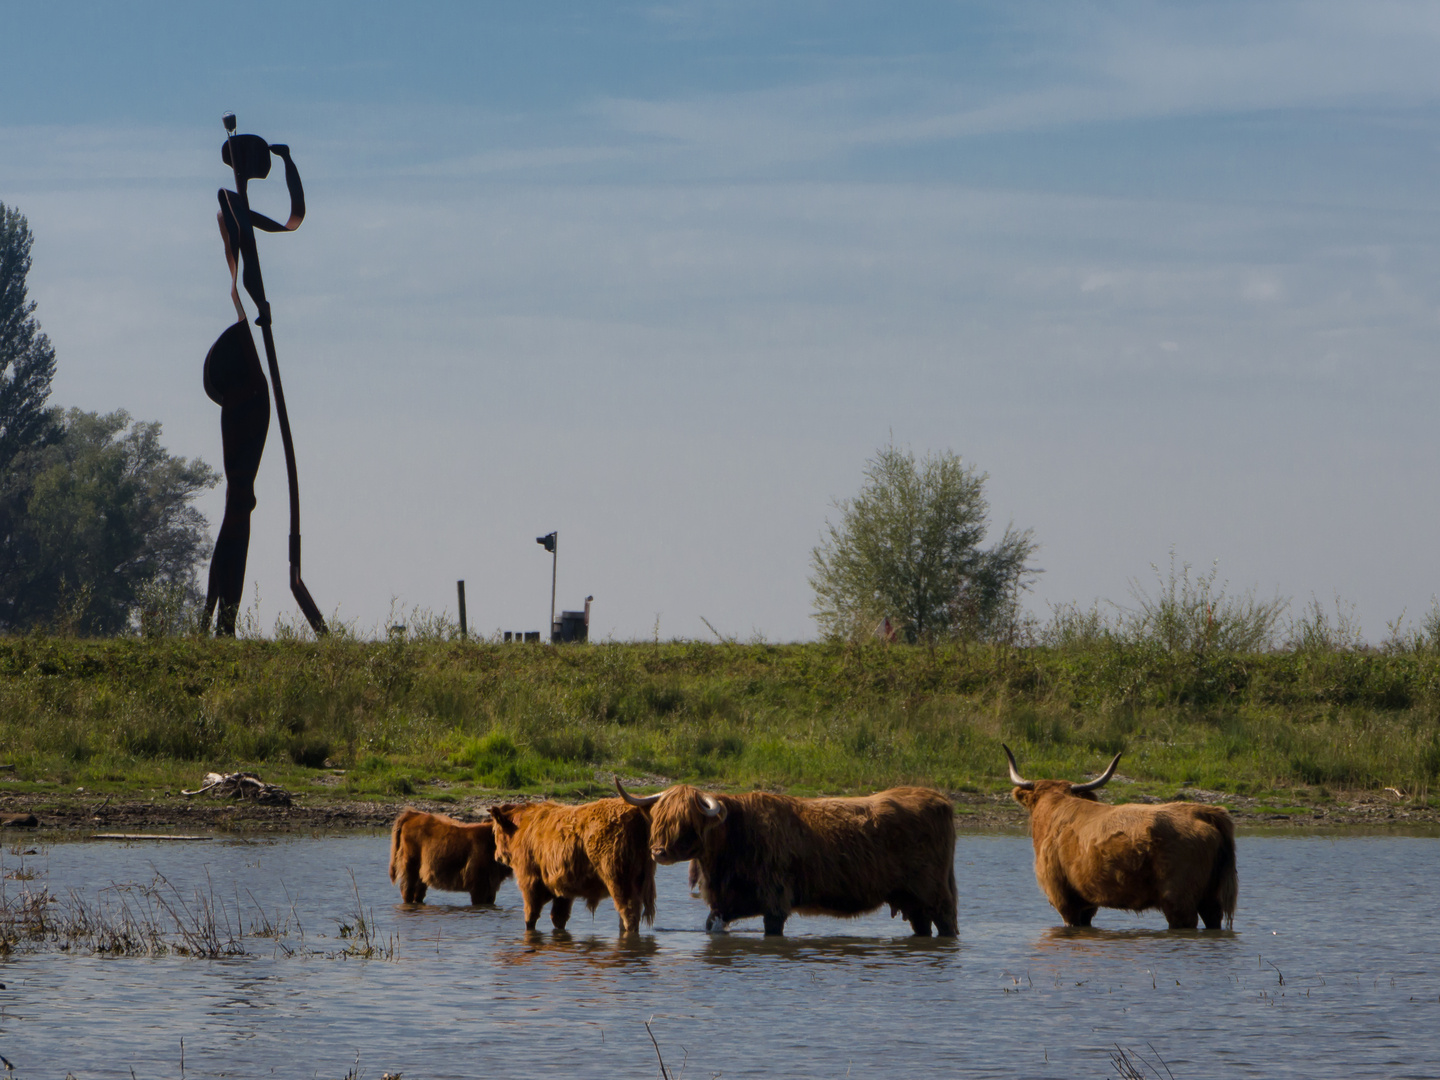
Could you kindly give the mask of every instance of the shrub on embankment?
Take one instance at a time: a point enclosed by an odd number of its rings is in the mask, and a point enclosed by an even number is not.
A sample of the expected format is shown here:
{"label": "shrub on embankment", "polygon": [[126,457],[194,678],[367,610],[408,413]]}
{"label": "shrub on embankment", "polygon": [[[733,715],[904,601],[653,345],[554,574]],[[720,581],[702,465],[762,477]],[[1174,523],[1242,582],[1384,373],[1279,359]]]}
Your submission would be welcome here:
{"label": "shrub on embankment", "polygon": [[599,793],[611,772],[729,786],[839,793],[914,782],[954,790],[1000,791],[1006,787],[1000,741],[1013,746],[1027,775],[1085,776],[1123,749],[1122,773],[1141,782],[1127,793],[1172,791],[1181,784],[1245,794],[1324,798],[1325,789],[1392,786],[1425,800],[1440,771],[1440,656],[1433,652],[1310,651],[1194,654],[1114,640],[1066,648],[611,643],[560,647],[449,641],[86,640],[33,636],[0,638],[0,764],[13,764],[11,790],[81,783],[93,790],[193,784],[203,770],[250,768],[295,784],[328,765],[345,769],[341,792],[411,795],[438,778],[452,794],[482,789]]}

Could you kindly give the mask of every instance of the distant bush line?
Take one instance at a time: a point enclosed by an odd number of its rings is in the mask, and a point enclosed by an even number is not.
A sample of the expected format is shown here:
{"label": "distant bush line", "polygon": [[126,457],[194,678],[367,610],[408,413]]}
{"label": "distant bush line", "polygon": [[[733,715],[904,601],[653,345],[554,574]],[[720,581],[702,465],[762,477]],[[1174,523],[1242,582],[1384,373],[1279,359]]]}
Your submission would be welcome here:
{"label": "distant bush line", "polygon": [[1122,773],[1138,782],[1122,793],[1172,792],[1181,785],[1264,797],[1324,799],[1331,789],[1391,786],[1424,803],[1440,771],[1440,653],[1433,650],[1296,649],[1284,652],[1176,651],[1157,643],[1095,638],[1069,646],[619,643],[553,647],[452,641],[77,639],[32,635],[0,638],[0,764],[14,764],[12,791],[80,783],[96,791],[192,784],[205,769],[252,768],[302,789],[328,770],[329,790],[359,795],[463,795],[498,790],[585,796],[605,790],[611,773],[729,787],[839,793],[913,782],[955,791],[1005,791],[1003,740],[1014,748],[1027,775],[1083,777],[1123,750]]}

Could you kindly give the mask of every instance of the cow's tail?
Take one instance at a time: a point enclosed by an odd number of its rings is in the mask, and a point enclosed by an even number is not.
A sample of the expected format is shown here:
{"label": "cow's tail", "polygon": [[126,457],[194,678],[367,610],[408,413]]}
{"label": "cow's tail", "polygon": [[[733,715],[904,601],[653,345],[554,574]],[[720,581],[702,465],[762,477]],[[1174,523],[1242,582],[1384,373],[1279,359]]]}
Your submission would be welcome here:
{"label": "cow's tail", "polygon": [[1208,892],[1217,902],[1225,918],[1226,929],[1233,929],[1233,918],[1238,898],[1238,879],[1233,819],[1223,807],[1207,807],[1202,815],[1203,819],[1216,828],[1220,835],[1220,844],[1212,868],[1210,880],[1207,887]]}
{"label": "cow's tail", "polygon": [[644,874],[642,885],[642,919],[648,925],[653,925],[656,909],[656,890],[655,879],[656,865],[653,859],[646,857]]}
{"label": "cow's tail", "polygon": [[400,838],[404,824],[413,817],[418,816],[419,812],[412,807],[405,807],[396,818],[392,827],[389,867],[389,877],[392,882],[396,882],[399,872]]}
{"label": "cow's tail", "polygon": [[958,891],[954,871],[956,840],[956,825],[954,805],[946,798],[941,824],[941,864],[944,868],[943,893],[940,910],[935,913],[937,933],[943,936],[958,936]]}

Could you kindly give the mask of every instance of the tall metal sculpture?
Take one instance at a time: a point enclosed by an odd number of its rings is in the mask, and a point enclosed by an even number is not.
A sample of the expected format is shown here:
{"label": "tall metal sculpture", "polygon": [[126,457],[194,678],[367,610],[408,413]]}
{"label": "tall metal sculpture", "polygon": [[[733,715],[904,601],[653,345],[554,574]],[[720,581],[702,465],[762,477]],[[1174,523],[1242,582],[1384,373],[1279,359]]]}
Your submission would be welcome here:
{"label": "tall metal sculpture", "polygon": [[[243,588],[250,532],[250,516],[256,503],[254,487],[269,425],[269,389],[273,390],[286,461],[290,506],[289,566],[291,591],[317,636],[327,633],[326,624],[302,580],[298,482],[294,450],[272,333],[270,306],[266,298],[255,241],[255,227],[271,233],[295,231],[305,216],[302,182],[285,144],[269,144],[253,133],[236,135],[234,114],[223,116],[227,134],[221,157],[232,168],[237,190],[220,189],[218,220],[232,281],[231,297],[239,319],[220,335],[205,358],[204,382],[207,395],[220,405],[224,467],[227,481],[225,511],[211,564],[204,621],[207,630],[214,613],[216,636],[233,636]],[[289,219],[283,224],[249,208],[247,182],[269,176],[272,154],[283,161],[291,206]],[[241,283],[259,311],[254,323],[261,328],[271,382],[267,387],[239,293]]]}

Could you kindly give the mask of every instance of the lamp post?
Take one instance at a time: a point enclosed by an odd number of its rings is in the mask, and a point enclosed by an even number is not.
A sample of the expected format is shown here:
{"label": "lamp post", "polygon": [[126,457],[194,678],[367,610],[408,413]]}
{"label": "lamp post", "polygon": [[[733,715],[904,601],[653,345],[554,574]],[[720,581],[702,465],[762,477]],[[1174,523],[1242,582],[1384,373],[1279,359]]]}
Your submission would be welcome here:
{"label": "lamp post", "polygon": [[558,558],[558,531],[553,531],[545,535],[536,538],[536,542],[544,547],[546,551],[552,553],[552,593],[550,611],[549,633],[552,640],[554,640],[556,585]]}

